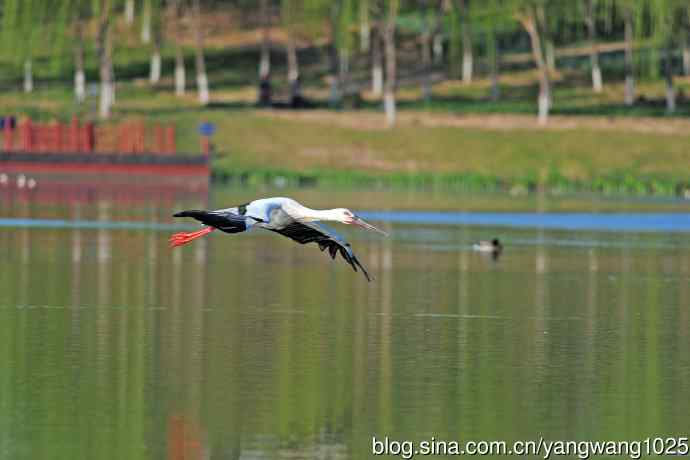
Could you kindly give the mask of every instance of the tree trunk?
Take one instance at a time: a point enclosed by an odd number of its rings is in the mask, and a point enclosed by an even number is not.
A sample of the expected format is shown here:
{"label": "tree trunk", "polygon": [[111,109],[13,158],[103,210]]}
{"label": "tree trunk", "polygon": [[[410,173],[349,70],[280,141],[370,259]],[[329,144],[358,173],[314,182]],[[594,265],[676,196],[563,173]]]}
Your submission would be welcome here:
{"label": "tree trunk", "polygon": [[203,32],[201,26],[201,21],[200,0],[194,0],[193,6],[194,8],[194,20],[196,45],[195,62],[196,66],[197,82],[199,101],[202,105],[207,105],[210,98],[209,94],[208,79],[205,66],[204,50],[203,45]]}
{"label": "tree trunk", "polygon": [[369,0],[360,0],[360,32],[359,30],[360,38],[360,50],[362,53],[366,53],[370,50],[371,34],[371,28],[369,18]]}
{"label": "tree trunk", "polygon": [[[424,101],[428,102],[431,100],[432,92],[432,43],[432,32],[426,13],[423,20],[423,28],[421,36],[421,51],[422,71],[421,90]],[[426,10],[426,1],[423,5]]]}
{"label": "tree trunk", "polygon": [[151,0],[145,0],[144,7],[142,13],[142,22],[141,39],[142,43],[146,44],[150,43],[151,39],[151,17],[152,13],[151,8]]}
{"label": "tree trunk", "polygon": [[538,120],[540,124],[547,124],[550,105],[550,87],[549,72],[542,48],[540,33],[537,24],[536,15],[533,10],[520,17],[521,23],[529,35],[534,59],[539,73]]}
{"label": "tree trunk", "polygon": [[184,96],[186,89],[186,77],[184,53],[181,43],[181,14],[179,0],[173,0],[168,4],[172,11],[171,15],[175,21],[175,33],[176,37],[175,50],[175,73],[174,77],[175,83],[175,92],[176,96]]}
{"label": "tree trunk", "polygon": [[134,20],[135,12],[135,1],[133,0],[127,0],[125,4],[125,8],[124,12],[125,20],[126,24],[130,25],[133,24]]}
{"label": "tree trunk", "polygon": [[690,46],[688,46],[688,42],[690,39],[690,32],[687,28],[683,30],[683,39],[682,37],[683,42],[682,46],[683,64],[683,75],[690,76]]}
{"label": "tree trunk", "polygon": [[594,14],[594,0],[586,0],[586,16],[585,20],[588,31],[590,48],[590,59],[592,78],[592,83],[594,92],[599,93],[603,91],[603,84],[601,71],[599,63],[599,55],[596,32],[596,24]]}
{"label": "tree trunk", "polygon": [[499,72],[500,63],[499,62],[499,49],[496,34],[494,30],[490,30],[489,33],[489,39],[487,40],[489,52],[489,57],[491,69],[490,68],[491,90],[491,101],[497,101],[500,97]]}
{"label": "tree trunk", "polygon": [[288,75],[288,80],[290,91],[290,105],[292,106],[296,105],[301,98],[301,88],[299,70],[299,66],[296,43],[292,31],[288,31],[289,35],[287,41],[287,53]]}
{"label": "tree trunk", "polygon": [[422,67],[423,71],[422,84],[422,94],[424,101],[429,102],[432,96],[432,79],[431,34],[425,31],[422,36]]}
{"label": "tree trunk", "polygon": [[378,32],[379,29],[375,29],[372,39],[372,92],[375,97],[380,97],[383,93],[383,79],[384,75],[383,68],[383,58],[381,46],[381,38]]}
{"label": "tree trunk", "polygon": [[259,70],[258,106],[269,107],[272,105],[272,93],[270,79],[271,62],[270,58],[271,46],[270,30],[271,22],[271,13],[268,0],[261,0],[260,7],[262,26],[262,38]]}
{"label": "tree trunk", "polygon": [[85,77],[84,62],[85,64],[84,48],[82,24],[81,19],[77,18],[75,21],[75,46],[74,50],[75,66],[75,74],[74,81],[75,97],[78,103],[82,103],[85,99],[86,94],[85,85],[86,82]]}
{"label": "tree trunk", "polygon": [[[556,71],[556,66],[555,45],[549,34],[548,22],[546,17],[546,13],[543,3],[542,5],[537,6],[534,15],[536,30],[542,29],[538,34],[542,37],[541,40],[543,43],[543,56],[545,56],[545,61],[549,72],[552,73]],[[552,103],[549,99],[549,105]]]}
{"label": "tree trunk", "polygon": [[633,12],[631,8],[627,7],[624,12],[625,44],[625,105],[630,106],[634,105],[635,97],[634,72],[633,49]]}
{"label": "tree trunk", "polygon": [[472,80],[473,74],[473,53],[471,37],[470,22],[468,19],[468,15],[467,0],[458,0],[458,9],[460,16],[462,32],[463,57],[462,66],[462,81],[469,84]]}
{"label": "tree trunk", "polygon": [[395,23],[397,15],[398,0],[390,0],[389,5],[389,11],[384,33],[385,58],[386,66],[386,76],[384,94],[384,106],[387,124],[390,128],[395,124],[396,118],[396,102],[395,98],[396,86],[396,56],[395,33]]}
{"label": "tree trunk", "polygon": [[262,19],[262,35],[261,52],[259,68],[259,79],[262,81],[268,78],[270,73],[270,49],[271,45],[270,32],[270,24],[271,20],[270,15],[270,10],[268,0],[261,0],[261,6],[260,4]]}
{"label": "tree trunk", "polygon": [[32,60],[29,58],[27,58],[24,63],[24,79],[23,88],[25,93],[32,93],[34,85],[33,83]]}
{"label": "tree trunk", "polygon": [[162,35],[161,31],[156,31],[154,38],[154,45],[150,65],[150,83],[154,85],[158,84],[160,80],[161,74],[161,66],[162,62],[161,55],[161,47]]}
{"label": "tree trunk", "polygon": [[443,60],[443,51],[444,53],[443,44],[443,36],[439,33],[435,33],[433,40],[433,57],[434,55],[433,61],[436,65],[440,64]]}
{"label": "tree trunk", "polygon": [[99,114],[100,118],[105,119],[110,118],[114,95],[114,88],[112,62],[112,48],[109,17],[109,1],[106,0],[102,6],[102,12],[99,21],[99,26],[97,36],[97,44],[99,63],[100,89]]}
{"label": "tree trunk", "polygon": [[333,108],[338,108],[341,100],[341,92],[339,86],[339,58],[336,44],[337,42],[337,30],[335,8],[329,16],[329,20],[330,42],[328,48],[329,69],[330,79],[330,88],[329,105]]}
{"label": "tree trunk", "polygon": [[350,56],[348,50],[342,48],[339,52],[339,75],[338,77],[340,90],[342,94],[344,102],[347,102],[349,78]]}
{"label": "tree trunk", "polygon": [[670,43],[666,46],[665,61],[665,71],[666,93],[667,113],[671,114],[675,113],[676,107],[676,93],[673,81],[673,70],[672,55],[673,51],[672,44]]}
{"label": "tree trunk", "polygon": [[546,53],[546,61],[548,70],[552,73],[556,71],[556,65],[555,46],[552,40],[546,37],[544,41],[544,46]]}

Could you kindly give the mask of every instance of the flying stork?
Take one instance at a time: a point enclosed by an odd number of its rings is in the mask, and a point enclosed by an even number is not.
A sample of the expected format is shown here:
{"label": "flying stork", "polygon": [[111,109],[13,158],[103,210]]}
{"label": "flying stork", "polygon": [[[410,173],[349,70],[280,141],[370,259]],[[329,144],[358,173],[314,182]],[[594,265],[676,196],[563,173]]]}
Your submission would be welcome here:
{"label": "flying stork", "polygon": [[340,208],[325,210],[316,210],[308,208],[289,198],[275,197],[255,200],[239,206],[211,211],[205,210],[187,210],[176,213],[173,217],[192,217],[206,226],[197,232],[184,232],[173,234],[169,240],[171,247],[182,246],[217,229],[227,233],[238,233],[250,230],[254,227],[260,227],[283,235],[301,244],[317,243],[322,252],[328,249],[330,255],[334,260],[338,251],[356,273],[360,267],[367,280],[371,282],[371,277],[358,260],[352,250],[351,245],[333,230],[317,222],[320,221],[330,221],[356,225],[368,230],[372,230],[387,236],[387,233],[366,222],[348,209]]}

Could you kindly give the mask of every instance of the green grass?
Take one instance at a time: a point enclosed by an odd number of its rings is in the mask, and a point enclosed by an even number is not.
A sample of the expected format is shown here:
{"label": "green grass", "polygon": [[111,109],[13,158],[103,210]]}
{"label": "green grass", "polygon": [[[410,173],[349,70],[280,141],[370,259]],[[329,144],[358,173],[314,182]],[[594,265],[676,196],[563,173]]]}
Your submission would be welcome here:
{"label": "green grass", "polygon": [[[690,179],[690,134],[662,134],[577,128],[557,130],[463,128],[443,126],[421,126],[407,121],[392,129],[347,125],[366,113],[344,112],[333,115],[333,122],[286,116],[281,112],[266,112],[240,105],[230,108],[223,105],[207,108],[198,108],[192,95],[181,101],[168,93],[124,84],[118,93],[118,107],[113,121],[134,117],[146,118],[153,122],[174,122],[178,127],[178,146],[181,151],[198,151],[197,126],[201,120],[215,122],[218,127],[214,140],[216,151],[213,166],[216,177],[222,180],[233,179],[255,183],[280,181],[295,184],[321,184],[378,187],[403,187],[446,188],[462,190],[488,190],[509,189],[519,194],[542,186],[557,191],[592,190],[608,194],[675,195],[684,192]],[[95,101],[88,101],[84,107],[77,107],[67,92],[49,88],[30,95],[16,94],[1,97],[7,111],[24,113],[41,120],[56,118],[67,120],[73,112],[87,117],[95,107]]]}

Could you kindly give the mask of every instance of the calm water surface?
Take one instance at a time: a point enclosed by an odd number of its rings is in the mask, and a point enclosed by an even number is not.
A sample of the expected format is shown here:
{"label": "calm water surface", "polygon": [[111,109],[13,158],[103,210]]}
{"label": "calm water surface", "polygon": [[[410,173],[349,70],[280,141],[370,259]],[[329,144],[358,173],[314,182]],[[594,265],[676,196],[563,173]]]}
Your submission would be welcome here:
{"label": "calm water surface", "polygon": [[[406,440],[443,439],[447,440],[590,439],[643,439],[650,436],[687,435],[690,424],[690,236],[687,231],[604,231],[536,226],[470,225],[466,222],[423,224],[417,220],[381,223],[393,235],[390,239],[342,228],[376,281],[369,284],[342,262],[333,263],[314,247],[303,247],[267,232],[240,236],[216,235],[174,251],[167,248],[169,211],[200,204],[183,202],[48,204],[3,197],[0,218],[49,219],[157,224],[145,229],[140,225],[74,225],[69,228],[7,224],[0,231],[0,459],[145,459],[370,458],[372,436]],[[497,262],[469,250],[474,239],[499,236],[508,249]]]}

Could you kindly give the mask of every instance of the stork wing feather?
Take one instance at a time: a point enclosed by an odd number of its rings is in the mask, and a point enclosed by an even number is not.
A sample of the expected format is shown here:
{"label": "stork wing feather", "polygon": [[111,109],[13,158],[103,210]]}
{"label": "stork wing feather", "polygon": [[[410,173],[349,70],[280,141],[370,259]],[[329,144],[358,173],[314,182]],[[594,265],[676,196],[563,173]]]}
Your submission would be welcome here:
{"label": "stork wing feather", "polygon": [[371,281],[371,277],[356,257],[352,250],[351,245],[333,230],[322,224],[293,221],[280,229],[266,228],[270,230],[283,235],[301,244],[317,243],[322,252],[328,249],[331,258],[334,260],[338,252],[353,269],[356,273],[360,268],[368,281]]}

